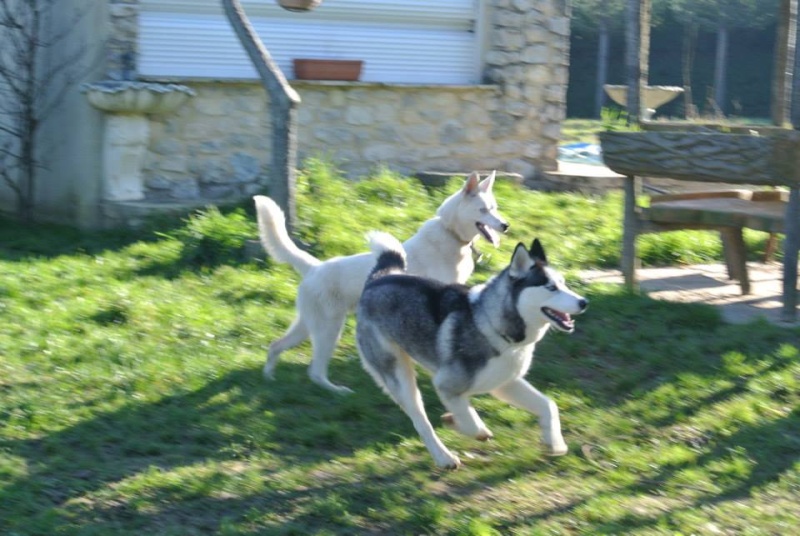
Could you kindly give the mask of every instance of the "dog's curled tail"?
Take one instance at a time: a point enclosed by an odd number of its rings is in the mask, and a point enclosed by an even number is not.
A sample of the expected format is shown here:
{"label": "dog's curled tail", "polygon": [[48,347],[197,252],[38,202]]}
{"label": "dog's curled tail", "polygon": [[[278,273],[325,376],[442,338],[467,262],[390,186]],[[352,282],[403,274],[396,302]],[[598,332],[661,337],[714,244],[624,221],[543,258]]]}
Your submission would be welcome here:
{"label": "dog's curled tail", "polygon": [[284,213],[276,203],[267,196],[258,195],[253,197],[255,204],[260,238],[262,245],[271,257],[280,262],[289,264],[303,276],[311,268],[318,265],[322,262],[296,246],[289,236],[286,228]]}
{"label": "dog's curled tail", "polygon": [[406,254],[402,243],[389,233],[374,231],[367,234],[367,238],[370,249],[377,259],[376,263],[371,272],[368,281],[393,273],[403,273],[407,270]]}

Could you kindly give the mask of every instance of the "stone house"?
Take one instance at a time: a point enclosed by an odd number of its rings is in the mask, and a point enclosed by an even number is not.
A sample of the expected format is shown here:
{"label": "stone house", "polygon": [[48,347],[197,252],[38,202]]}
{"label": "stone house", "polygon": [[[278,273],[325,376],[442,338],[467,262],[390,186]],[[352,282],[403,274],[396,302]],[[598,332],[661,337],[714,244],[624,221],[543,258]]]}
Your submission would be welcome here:
{"label": "stone house", "polygon": [[[243,5],[265,45],[303,100],[299,110],[299,159],[319,155],[334,161],[348,176],[359,177],[382,165],[405,174],[427,171],[467,172],[474,169],[513,172],[532,182],[556,166],[557,145],[565,112],[569,48],[569,4],[567,0],[326,0],[313,12],[293,13],[281,9],[274,0],[244,0]],[[82,81],[100,85],[76,87],[45,126],[42,147],[46,147],[48,166],[39,180],[38,211],[49,219],[71,222],[86,228],[134,224],[144,215],[156,211],[240,200],[258,192],[269,192],[270,128],[267,97],[222,11],[219,0],[66,0],[63,10],[81,4],[90,10],[71,33],[84,47],[87,58],[101,49],[104,60]],[[292,60],[296,58],[356,59],[364,62],[359,81],[294,80]],[[130,103],[113,96],[119,87],[147,89]],[[133,187],[115,182],[118,174],[136,175]],[[155,91],[171,102],[145,102]]]}

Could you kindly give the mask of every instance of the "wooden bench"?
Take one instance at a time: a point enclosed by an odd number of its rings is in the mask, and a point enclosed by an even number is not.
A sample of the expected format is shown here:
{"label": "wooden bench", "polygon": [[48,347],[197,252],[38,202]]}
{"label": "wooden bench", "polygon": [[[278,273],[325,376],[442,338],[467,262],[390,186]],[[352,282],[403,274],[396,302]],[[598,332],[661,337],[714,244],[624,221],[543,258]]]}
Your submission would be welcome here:
{"label": "wooden bench", "polygon": [[[739,281],[743,294],[750,293],[743,228],[783,234],[783,303],[781,319],[788,322],[795,321],[797,312],[797,294],[798,250],[800,246],[800,132],[781,129],[762,136],[713,132],[604,132],[599,135],[606,165],[612,170],[625,176],[625,203],[623,233],[622,269],[627,286],[632,289],[637,288],[636,273],[638,258],[636,252],[636,237],[644,233],[688,229],[712,229],[720,232],[729,277]],[[733,189],[651,197],[650,207],[639,206],[640,177],[662,178],[729,185],[768,186],[773,190]],[[774,190],[780,186],[787,190]]]}

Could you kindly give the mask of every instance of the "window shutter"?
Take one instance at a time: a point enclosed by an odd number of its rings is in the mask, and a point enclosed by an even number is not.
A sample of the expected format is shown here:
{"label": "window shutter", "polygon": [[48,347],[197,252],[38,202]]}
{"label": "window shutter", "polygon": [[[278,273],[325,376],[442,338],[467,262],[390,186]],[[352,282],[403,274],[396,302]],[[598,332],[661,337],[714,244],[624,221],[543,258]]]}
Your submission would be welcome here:
{"label": "window shutter", "polygon": [[[434,84],[471,84],[479,82],[478,40],[474,30],[477,6],[474,0],[423,0],[412,2],[392,0],[325,0],[314,12],[294,13],[281,9],[274,0],[242,2],[254,27],[275,61],[289,78],[293,78],[292,58],[356,59],[365,61],[361,80],[372,82]],[[138,70],[142,75],[156,77],[255,78],[256,74],[222,11],[219,0],[141,0]]]}

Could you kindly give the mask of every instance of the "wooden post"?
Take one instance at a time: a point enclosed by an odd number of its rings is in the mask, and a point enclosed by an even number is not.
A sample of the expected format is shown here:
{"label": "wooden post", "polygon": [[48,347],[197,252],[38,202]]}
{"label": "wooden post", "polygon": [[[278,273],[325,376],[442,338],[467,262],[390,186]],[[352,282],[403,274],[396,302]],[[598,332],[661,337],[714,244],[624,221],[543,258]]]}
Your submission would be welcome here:
{"label": "wooden post", "polygon": [[248,54],[261,79],[263,85],[269,97],[272,129],[271,188],[270,195],[284,211],[288,228],[293,229],[296,221],[295,192],[297,157],[297,108],[300,102],[300,97],[287,81],[283,73],[274,61],[252,26],[239,0],[221,0],[224,11],[240,41]]}
{"label": "wooden post", "polygon": [[792,322],[796,321],[797,309],[798,255],[800,251],[800,187],[794,185],[790,191],[789,203],[786,208],[783,269],[784,278],[783,283],[783,294],[784,300],[781,315],[781,319],[786,322]]}
{"label": "wooden post", "polygon": [[771,92],[771,115],[772,123],[777,126],[783,126],[789,119],[793,89],[793,76],[795,61],[795,52],[798,0],[781,0],[777,21],[777,33],[775,47],[775,68]]}
{"label": "wooden post", "polygon": [[623,240],[621,267],[628,290],[635,292],[639,290],[636,273],[638,261],[637,254],[636,241],[639,223],[638,218],[637,195],[639,188],[639,179],[634,176],[626,176],[624,179],[624,207]]}
{"label": "wooden post", "polygon": [[793,66],[792,70],[793,74],[790,86],[789,103],[789,120],[795,129],[800,129],[800,53],[798,53],[797,40],[800,35],[800,12],[800,2],[797,0],[790,0],[792,3],[790,7],[790,18],[790,34],[794,36],[793,43],[793,48],[788,51],[790,55],[788,60]]}

